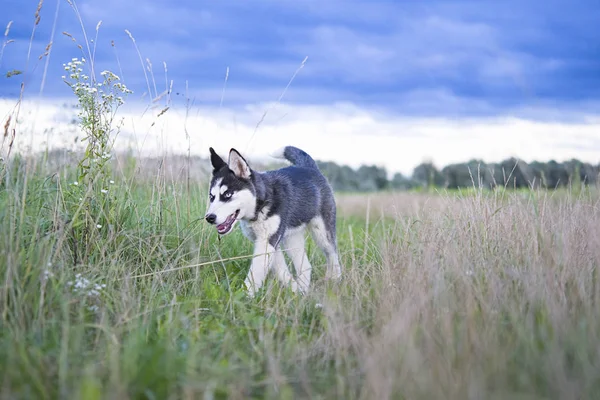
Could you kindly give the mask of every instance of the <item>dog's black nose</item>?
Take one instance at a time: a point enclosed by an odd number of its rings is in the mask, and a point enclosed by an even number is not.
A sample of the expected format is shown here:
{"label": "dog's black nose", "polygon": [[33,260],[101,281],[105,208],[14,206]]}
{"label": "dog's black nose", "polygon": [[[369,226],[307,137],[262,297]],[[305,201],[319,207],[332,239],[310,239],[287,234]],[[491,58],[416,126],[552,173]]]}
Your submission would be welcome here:
{"label": "dog's black nose", "polygon": [[205,217],[206,221],[212,224],[214,224],[216,221],[216,215],[214,214],[207,214]]}

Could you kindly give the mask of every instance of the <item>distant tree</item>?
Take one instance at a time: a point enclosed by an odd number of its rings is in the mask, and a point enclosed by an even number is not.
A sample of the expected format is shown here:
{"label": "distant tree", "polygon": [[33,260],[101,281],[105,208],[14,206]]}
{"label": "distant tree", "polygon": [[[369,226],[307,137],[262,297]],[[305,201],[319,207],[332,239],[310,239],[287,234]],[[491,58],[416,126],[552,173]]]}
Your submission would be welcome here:
{"label": "distant tree", "polygon": [[320,170],[327,178],[335,191],[351,191],[349,192],[365,190],[358,185],[360,180],[357,171],[345,165],[341,166],[333,162],[323,162],[317,161]]}
{"label": "distant tree", "polygon": [[547,168],[546,163],[536,162],[538,161],[532,161],[528,166],[528,173],[531,186],[535,188],[542,187],[547,187],[547,171],[546,173]]}
{"label": "distant tree", "polygon": [[569,180],[569,174],[564,165],[555,161],[556,160],[550,160],[546,165],[546,183],[548,188],[554,188],[559,186],[563,186],[567,184]]}
{"label": "distant tree", "polygon": [[357,172],[359,189],[361,191],[373,191],[382,190],[386,189],[388,185],[387,172],[385,168],[381,168],[374,165],[368,166],[363,166],[359,167]]}
{"label": "distant tree", "polygon": [[534,161],[529,164],[521,160],[510,158],[499,163],[493,163],[487,164],[481,160],[474,159],[467,162],[447,165],[440,171],[430,162],[421,163],[413,171],[412,177],[408,177],[396,172],[391,181],[387,179],[387,172],[385,168],[369,165],[364,165],[355,170],[345,165],[339,165],[333,162],[316,162],[336,191],[352,191],[367,192],[384,190],[390,188],[397,190],[405,190],[420,186],[429,187],[465,188],[474,186],[485,188],[493,188],[498,185],[505,186],[509,188],[540,187],[551,189],[572,184],[596,185],[600,183],[600,164],[594,165],[574,159],[561,163],[552,160],[546,163]]}
{"label": "distant tree", "polygon": [[344,186],[344,191],[358,191],[359,189],[358,178],[355,170],[348,166],[343,165],[339,170],[340,178],[340,183],[343,188]]}
{"label": "distant tree", "polygon": [[563,163],[564,169],[566,170],[568,177],[568,185],[573,185],[577,186],[581,184],[585,179],[582,175],[583,164],[580,160],[572,159]]}
{"label": "distant tree", "polygon": [[525,162],[514,158],[509,158],[509,159],[502,161],[499,166],[499,173],[502,173],[500,182],[505,186],[511,188],[519,188],[528,187],[530,182],[527,175],[528,166]]}
{"label": "distant tree", "polygon": [[455,189],[457,188],[471,186],[471,179],[468,166],[465,164],[452,164],[447,166],[442,169],[441,173],[444,179],[444,186],[448,188]]}
{"label": "distant tree", "polygon": [[581,177],[582,182],[587,185],[592,184],[596,184],[598,180],[599,174],[599,168],[592,165],[588,163],[583,163],[580,171]]}
{"label": "distant tree", "polygon": [[589,163],[585,163],[575,159],[573,159],[563,163],[564,167],[567,172],[569,179],[570,184],[595,184],[598,178],[598,169]]}
{"label": "distant tree", "polygon": [[434,165],[430,162],[424,162],[417,166],[413,171],[413,180],[423,186],[428,187],[439,187],[444,185],[444,178]]}
{"label": "distant tree", "polygon": [[414,188],[419,185],[413,180],[405,176],[401,173],[395,173],[390,183],[391,188],[397,190],[409,190]]}

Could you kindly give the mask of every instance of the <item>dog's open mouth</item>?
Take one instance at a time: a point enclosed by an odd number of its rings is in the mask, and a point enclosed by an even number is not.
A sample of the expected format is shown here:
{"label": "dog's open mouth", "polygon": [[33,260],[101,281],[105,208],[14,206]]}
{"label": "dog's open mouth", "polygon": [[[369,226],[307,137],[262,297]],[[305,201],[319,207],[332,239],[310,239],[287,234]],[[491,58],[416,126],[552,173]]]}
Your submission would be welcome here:
{"label": "dog's open mouth", "polygon": [[217,225],[216,228],[219,234],[223,235],[229,232],[232,228],[240,211],[241,210],[237,210],[237,211],[227,217],[226,221],[221,224]]}

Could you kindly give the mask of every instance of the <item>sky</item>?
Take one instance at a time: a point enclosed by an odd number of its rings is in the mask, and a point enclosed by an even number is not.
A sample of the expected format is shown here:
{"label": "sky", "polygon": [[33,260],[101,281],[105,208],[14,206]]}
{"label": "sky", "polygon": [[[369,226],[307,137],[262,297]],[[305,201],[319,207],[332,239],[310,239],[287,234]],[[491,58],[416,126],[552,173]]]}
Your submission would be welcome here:
{"label": "sky", "polygon": [[[260,157],[285,144],[297,145],[317,158],[357,166],[363,163],[382,165],[390,171],[409,173],[416,164],[429,159],[439,166],[479,158],[492,162],[515,156],[526,161],[577,158],[597,164],[600,158],[600,5],[596,0],[446,1],[263,0],[249,1],[146,0],[135,7],[133,1],[47,0],[42,4],[39,21],[31,41],[38,1],[27,0],[0,0],[0,26],[12,23],[0,54],[0,117],[3,123],[12,111],[25,81],[22,114],[29,116],[21,126],[23,145],[40,146],[71,141],[69,109],[61,106],[75,99],[61,77],[64,73],[63,64],[76,57],[94,61],[94,71],[113,70],[132,91],[120,113],[126,121],[118,140],[121,148],[132,146],[141,153],[188,152],[206,156],[211,145],[225,154],[231,146],[245,151],[249,158]],[[26,72],[21,75],[5,77],[12,69]],[[50,54],[40,58],[51,41]],[[157,117],[167,105],[170,110]]]}

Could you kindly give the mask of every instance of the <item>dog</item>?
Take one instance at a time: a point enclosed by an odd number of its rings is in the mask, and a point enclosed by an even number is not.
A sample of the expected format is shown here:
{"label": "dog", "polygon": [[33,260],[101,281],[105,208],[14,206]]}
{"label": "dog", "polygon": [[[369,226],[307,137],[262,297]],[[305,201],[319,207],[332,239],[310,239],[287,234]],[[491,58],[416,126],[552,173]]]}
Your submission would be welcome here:
{"label": "dog", "polygon": [[[209,202],[204,220],[216,227],[217,233],[222,236],[230,233],[238,221],[244,235],[254,243],[253,259],[244,284],[249,294],[252,298],[262,286],[268,273],[272,270],[284,285],[289,285],[294,293],[300,291],[303,295],[309,290],[312,268],[305,250],[305,230],[309,229],[317,245],[324,253],[327,260],[326,279],[339,280],[341,276],[341,267],[338,254],[336,234],[336,204],[332,188],[312,157],[302,150],[292,146],[285,146],[270,155],[275,158],[289,161],[292,165],[280,169],[261,172],[253,170],[246,160],[236,149],[231,148],[227,163],[210,147],[210,158],[213,169],[209,190]],[[294,278],[287,266],[282,249],[286,252],[292,261],[298,278]]]}

